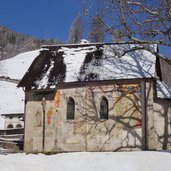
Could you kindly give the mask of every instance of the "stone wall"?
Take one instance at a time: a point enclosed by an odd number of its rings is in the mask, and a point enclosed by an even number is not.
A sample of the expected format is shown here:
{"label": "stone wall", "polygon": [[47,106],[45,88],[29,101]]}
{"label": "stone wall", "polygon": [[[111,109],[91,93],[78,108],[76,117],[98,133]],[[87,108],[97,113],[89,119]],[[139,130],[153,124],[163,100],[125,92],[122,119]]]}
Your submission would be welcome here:
{"label": "stone wall", "polygon": [[171,100],[157,99],[155,99],[154,104],[154,126],[156,142],[156,149],[159,150],[171,150]]}
{"label": "stone wall", "polygon": [[[33,93],[27,93],[27,97],[25,123],[25,137],[24,150],[27,152],[58,152],[81,151],[111,151],[140,150],[142,142],[141,115],[141,97],[140,84],[119,85],[94,86],[89,86],[81,88],[59,89],[54,93],[54,97],[46,101],[45,122],[45,139],[44,137],[45,144],[43,150],[43,112],[42,101],[36,97],[37,95]],[[99,113],[100,107],[100,102],[103,96],[108,99],[109,109],[109,120],[100,119]],[[75,120],[66,120],[67,104],[69,97],[73,98],[75,102]]]}

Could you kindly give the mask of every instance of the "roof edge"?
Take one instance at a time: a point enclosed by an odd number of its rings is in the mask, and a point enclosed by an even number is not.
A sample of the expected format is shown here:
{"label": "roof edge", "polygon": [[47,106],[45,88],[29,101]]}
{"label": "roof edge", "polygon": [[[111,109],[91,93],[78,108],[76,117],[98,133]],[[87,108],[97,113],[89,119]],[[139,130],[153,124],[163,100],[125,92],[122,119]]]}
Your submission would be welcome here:
{"label": "roof edge", "polygon": [[[76,47],[80,46],[81,47],[87,46],[98,45],[118,45],[122,44],[120,45],[127,44],[138,44],[136,45],[147,44],[154,45],[154,43],[147,42],[137,43],[130,41],[131,42],[126,42],[122,41],[124,42],[109,42],[111,43],[107,42],[101,42],[89,43],[85,43],[71,44],[63,44],[49,45],[42,45],[41,48],[52,48],[67,47]],[[158,44],[156,43],[155,43],[156,45]]]}

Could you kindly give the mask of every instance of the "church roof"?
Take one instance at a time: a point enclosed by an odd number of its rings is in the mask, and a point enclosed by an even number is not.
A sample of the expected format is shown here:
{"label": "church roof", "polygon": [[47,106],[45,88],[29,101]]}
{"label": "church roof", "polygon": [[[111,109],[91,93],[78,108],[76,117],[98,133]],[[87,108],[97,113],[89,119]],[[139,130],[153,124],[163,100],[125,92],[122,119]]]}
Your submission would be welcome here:
{"label": "church roof", "polygon": [[[21,87],[26,87],[26,89],[51,89],[55,88],[59,84],[63,83],[80,82],[100,81],[109,80],[128,79],[145,78],[151,78],[155,77],[155,71],[156,57],[148,51],[141,48],[141,45],[131,44],[104,44],[89,44],[67,45],[48,46],[44,46],[40,53],[34,61],[22,79],[18,86]],[[156,48],[156,46],[151,46],[151,48]]]}

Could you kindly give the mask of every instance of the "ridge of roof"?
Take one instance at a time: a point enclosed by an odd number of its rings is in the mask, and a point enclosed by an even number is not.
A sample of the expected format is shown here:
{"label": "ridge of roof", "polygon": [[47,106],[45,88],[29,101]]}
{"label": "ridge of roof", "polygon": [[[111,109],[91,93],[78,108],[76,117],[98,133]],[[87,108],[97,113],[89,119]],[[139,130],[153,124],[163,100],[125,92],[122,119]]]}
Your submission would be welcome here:
{"label": "ridge of roof", "polygon": [[48,45],[42,45],[41,48],[55,48],[56,46],[56,48],[60,47],[58,48],[63,47],[83,47],[87,46],[100,45],[125,45],[123,44],[127,45],[129,44],[140,45],[145,44],[154,45],[154,43],[145,43],[147,42],[140,43],[136,43],[131,41],[129,42],[122,41],[120,42],[101,42],[89,43],[85,43],[69,44],[64,44]]}

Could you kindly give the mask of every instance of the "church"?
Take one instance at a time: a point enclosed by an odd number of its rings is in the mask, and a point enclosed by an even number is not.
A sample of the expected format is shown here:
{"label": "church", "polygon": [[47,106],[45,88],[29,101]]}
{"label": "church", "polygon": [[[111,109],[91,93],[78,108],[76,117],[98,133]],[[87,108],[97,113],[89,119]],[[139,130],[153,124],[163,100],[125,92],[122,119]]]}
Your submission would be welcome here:
{"label": "church", "polygon": [[18,87],[23,87],[25,94],[25,119],[24,142],[24,151],[28,153],[36,153],[40,152],[45,153],[71,152],[82,151],[112,151],[157,150],[171,150],[171,81],[168,74],[171,73],[171,65],[166,59],[157,57],[152,53],[148,49],[152,49],[152,51],[158,51],[157,45],[144,45],[148,47],[145,50],[141,45],[130,43],[90,43],[88,44],[78,44],[43,46],[39,54],[30,67],[18,85]]}

